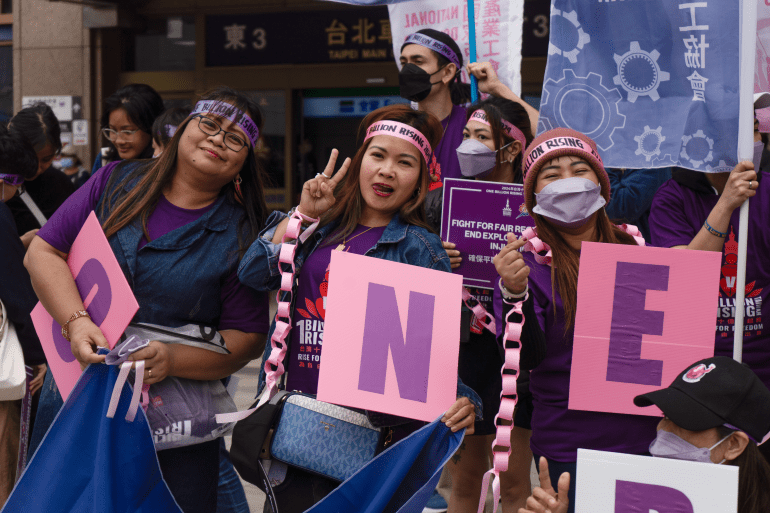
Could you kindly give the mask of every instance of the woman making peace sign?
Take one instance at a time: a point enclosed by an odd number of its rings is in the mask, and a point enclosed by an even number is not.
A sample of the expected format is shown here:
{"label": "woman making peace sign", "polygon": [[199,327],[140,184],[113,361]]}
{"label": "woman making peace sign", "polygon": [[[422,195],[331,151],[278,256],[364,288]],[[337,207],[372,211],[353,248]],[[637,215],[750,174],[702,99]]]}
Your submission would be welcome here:
{"label": "woman making peace sign", "polygon": [[[288,339],[289,353],[287,389],[316,395],[329,277],[329,265],[332,251],[344,251],[450,272],[449,258],[442,247],[439,237],[432,233],[426,221],[423,203],[429,185],[428,158],[443,134],[440,123],[433,115],[400,105],[393,105],[374,111],[364,119],[358,136],[363,142],[352,161],[347,158],[338,171],[332,175],[338,154],[335,149],[324,172],[305,183],[298,209],[305,217],[320,218],[319,228],[298,247],[294,262],[298,279],[294,291],[296,299]],[[248,250],[239,267],[239,277],[242,282],[259,290],[279,289],[281,277],[277,261],[281,242],[289,221],[284,213],[275,212],[268,220],[266,229]],[[279,508],[283,512],[303,511],[329,493],[338,484],[324,478],[292,469],[293,475],[284,482],[288,485],[276,489]],[[454,432],[465,427],[472,431],[476,407],[467,397],[461,397],[446,413],[443,420]],[[422,423],[410,423],[397,431],[397,435],[404,435],[420,427]],[[407,129],[413,137],[401,137],[392,130]],[[470,389],[460,385],[464,394],[478,400]],[[271,347],[268,343],[264,361],[270,357]],[[260,386],[264,381],[264,370],[260,377]]]}

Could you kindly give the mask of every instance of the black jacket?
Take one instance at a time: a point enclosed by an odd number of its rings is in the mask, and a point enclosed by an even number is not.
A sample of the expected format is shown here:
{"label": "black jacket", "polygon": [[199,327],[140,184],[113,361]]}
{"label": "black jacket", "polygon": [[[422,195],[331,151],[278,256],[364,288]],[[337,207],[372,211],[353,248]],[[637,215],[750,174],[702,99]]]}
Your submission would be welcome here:
{"label": "black jacket", "polygon": [[[34,180],[25,182],[24,186],[27,192],[46,218],[50,218],[53,214],[75,190],[74,186],[70,178],[58,169],[51,167]],[[31,230],[41,228],[34,216],[20,198],[16,196],[6,203],[13,215],[19,237]]]}

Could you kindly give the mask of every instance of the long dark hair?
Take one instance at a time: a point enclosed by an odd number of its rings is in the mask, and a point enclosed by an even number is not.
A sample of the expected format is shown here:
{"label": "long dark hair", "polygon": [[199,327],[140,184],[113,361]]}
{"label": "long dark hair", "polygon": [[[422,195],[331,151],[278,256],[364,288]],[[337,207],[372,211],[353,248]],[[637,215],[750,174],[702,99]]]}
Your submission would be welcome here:
{"label": "long dark hair", "polygon": [[[569,330],[574,324],[577,302],[577,286],[579,267],[580,253],[569,245],[559,231],[558,227],[552,224],[545,218],[533,212],[529,212],[536,224],[538,238],[550,246],[552,253],[551,275],[552,283],[552,297],[557,289],[561,297],[564,309],[565,331]],[[637,244],[633,237],[611,223],[603,207],[595,213],[597,242],[633,245]]]}
{"label": "long dark hair", "polygon": [[18,175],[26,179],[30,179],[34,177],[38,169],[38,160],[34,149],[31,143],[16,133],[10,133],[6,126],[0,125],[0,174]]}
{"label": "long dark hair", "polygon": [[173,136],[169,136],[169,126],[174,127],[174,135],[179,126],[189,115],[192,109],[183,107],[173,107],[166,110],[156,118],[152,126],[152,135],[153,139],[159,146],[164,147],[169,143]]}
{"label": "long dark hair", "polygon": [[29,142],[33,148],[35,152],[40,152],[49,142],[57,154],[62,148],[60,136],[60,127],[59,122],[51,108],[47,105],[43,103],[38,103],[32,106],[22,109],[11,119],[8,125],[9,132],[18,134],[23,139]]}
{"label": "long dark hair", "polygon": [[[352,160],[348,172],[335,191],[336,202],[322,217],[321,226],[338,220],[341,227],[324,244],[331,244],[351,234],[358,224],[362,214],[364,202],[359,183],[362,162],[371,140],[364,141],[366,130],[374,123],[385,120],[397,121],[413,127],[425,136],[433,149],[437,146],[443,134],[443,129],[439,120],[433,115],[424,111],[416,111],[405,105],[396,104],[377,109],[366,116],[359,126],[357,139],[359,148]],[[411,197],[399,210],[399,215],[404,223],[421,227],[431,232],[432,229],[426,220],[423,204],[427,193],[430,178],[428,166],[420,155],[420,176],[418,182],[418,193]]]}
{"label": "long dark hair", "polygon": [[[742,453],[733,460],[726,462],[727,464],[739,467],[738,513],[765,513],[770,512],[770,466],[754,441],[749,440],[748,444]],[[717,428],[719,438],[723,439],[733,432],[732,429],[721,426]]]}
{"label": "long dark hair", "polygon": [[[531,143],[534,137],[532,133],[531,122],[527,111],[518,103],[508,99],[489,96],[489,99],[477,101],[468,108],[466,122],[475,111],[480,109],[485,112],[490,123],[496,151],[498,151],[504,146],[512,142],[513,138],[503,131],[501,119],[505,119],[521,130],[524,134],[527,146]],[[523,162],[524,146],[514,160],[513,165],[514,174],[512,183],[523,183],[522,162]],[[498,160],[496,167],[501,165]]]}
{"label": "long dark hair", "polygon": [[[120,108],[125,110],[129,118],[139,129],[152,136],[152,127],[155,120],[164,110],[163,98],[150,86],[145,84],[130,84],[121,88],[106,99],[104,103],[104,110],[100,119],[102,127],[107,127],[109,123],[109,117],[112,112]],[[106,159],[111,160],[120,159],[113,143],[109,142],[109,149]],[[153,151],[149,142],[147,146],[137,158],[151,158]]]}
{"label": "long dark hair", "polygon": [[[170,184],[176,171],[179,143],[182,133],[193,118],[190,116],[179,125],[175,134],[160,157],[142,165],[123,180],[119,186],[113,188],[111,194],[103,204],[101,214],[107,217],[102,226],[108,238],[130,223],[137,217],[141,218],[142,229],[147,240],[151,241],[147,227],[147,221],[165,187]],[[240,185],[242,195],[238,194],[232,181],[224,186],[220,192],[232,204],[241,203],[246,211],[239,222],[239,249],[243,253],[257,237],[267,217],[268,212],[264,196],[264,171],[252,148],[247,145],[243,151],[247,151],[247,156],[240,173],[242,181]],[[257,104],[246,96],[228,87],[220,87],[204,94],[200,99],[225,102],[248,114],[260,130],[262,125],[262,116]],[[134,188],[125,195],[121,194],[124,185],[136,178],[140,179]]]}
{"label": "long dark hair", "polygon": [[[451,96],[451,100],[454,105],[463,105],[471,101],[470,85],[460,81],[461,72],[463,67],[463,55],[460,48],[451,36],[443,32],[433,29],[423,29],[416,32],[438,40],[451,48],[459,59],[459,67],[456,74],[448,84]],[[439,68],[442,68],[451,63],[449,59],[443,55],[433,50],[431,50],[438,59]],[[402,44],[401,52],[406,45]]]}

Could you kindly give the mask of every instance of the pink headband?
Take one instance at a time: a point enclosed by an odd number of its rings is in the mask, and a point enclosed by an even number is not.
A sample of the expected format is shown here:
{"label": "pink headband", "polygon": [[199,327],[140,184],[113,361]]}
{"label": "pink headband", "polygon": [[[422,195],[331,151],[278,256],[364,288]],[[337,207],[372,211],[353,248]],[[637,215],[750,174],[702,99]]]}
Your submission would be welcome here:
{"label": "pink headband", "polygon": [[423,156],[427,164],[429,165],[432,149],[424,135],[413,127],[396,121],[388,120],[373,123],[367,130],[364,141],[378,135],[387,135],[399,138],[410,142],[418,149]]}
{"label": "pink headband", "polygon": [[[526,138],[522,131],[514,125],[506,120],[501,118],[503,130],[507,135],[520,142],[522,146],[522,152],[526,149],[527,145]],[[476,121],[482,123],[491,127],[491,124],[485,111],[481,109],[474,112],[469,119],[469,121]]]}
{"label": "pink headband", "polygon": [[403,45],[412,44],[417,44],[434,51],[444,56],[458,67],[458,69],[461,68],[460,60],[454,51],[447,45],[442,42],[423,34],[417,33],[412,33],[406,39]]}
{"label": "pink headband", "polygon": [[571,154],[582,156],[597,160],[603,167],[603,162],[599,154],[587,143],[575,137],[557,137],[543,141],[536,148],[532,148],[522,167],[528,172],[537,163],[541,161],[546,161],[552,159],[552,154],[559,150],[569,149]]}
{"label": "pink headband", "polygon": [[237,126],[243,130],[251,142],[251,147],[255,146],[259,136],[259,132],[258,128],[251,118],[244,112],[232,105],[226,102],[210,100],[202,100],[196,103],[195,107],[191,113],[191,115],[203,113],[208,113],[217,115],[234,122]]}

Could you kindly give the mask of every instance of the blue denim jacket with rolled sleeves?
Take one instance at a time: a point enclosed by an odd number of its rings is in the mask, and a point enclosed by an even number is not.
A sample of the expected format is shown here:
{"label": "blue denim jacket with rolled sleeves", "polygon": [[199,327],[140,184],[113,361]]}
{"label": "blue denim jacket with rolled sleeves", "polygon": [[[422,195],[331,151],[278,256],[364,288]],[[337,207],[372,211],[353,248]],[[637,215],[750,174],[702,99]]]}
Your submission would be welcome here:
{"label": "blue denim jacket with rolled sleeves", "polygon": [[[397,214],[390,222],[376,244],[364,254],[368,256],[447,272],[451,272],[449,258],[442,246],[439,237],[422,228],[404,223]],[[257,239],[247,251],[238,267],[238,276],[242,283],[260,291],[268,291],[280,288],[281,276],[278,261],[280,246],[271,242],[278,225],[288,216],[281,212],[273,212],[268,219],[265,228]],[[305,261],[318,245],[338,227],[338,223],[331,223],[315,231],[299,248],[295,256],[296,277],[298,276]],[[458,378],[457,398],[467,397],[475,406],[477,418],[481,418],[482,412],[481,400],[475,392]],[[268,359],[272,349],[269,341],[275,328],[274,320],[268,338],[263,361]],[[259,392],[265,384],[265,371],[262,367],[259,379]]]}

